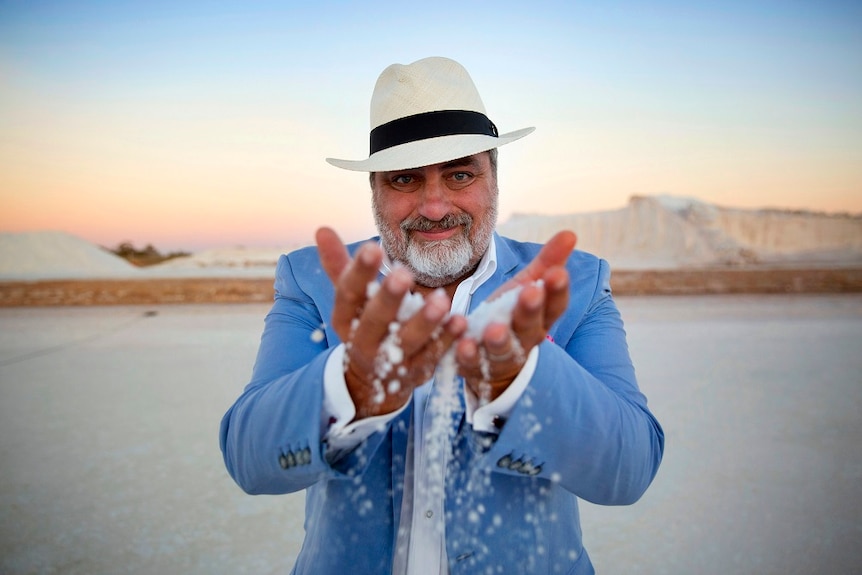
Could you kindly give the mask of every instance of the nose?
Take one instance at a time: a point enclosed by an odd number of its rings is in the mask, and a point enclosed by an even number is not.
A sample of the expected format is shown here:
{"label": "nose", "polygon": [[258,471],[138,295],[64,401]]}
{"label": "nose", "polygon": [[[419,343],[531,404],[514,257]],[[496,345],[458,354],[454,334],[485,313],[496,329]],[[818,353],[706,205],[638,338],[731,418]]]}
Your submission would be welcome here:
{"label": "nose", "polygon": [[420,215],[433,221],[438,221],[451,212],[452,202],[450,196],[451,192],[441,177],[429,177],[425,181],[421,191],[419,210]]}

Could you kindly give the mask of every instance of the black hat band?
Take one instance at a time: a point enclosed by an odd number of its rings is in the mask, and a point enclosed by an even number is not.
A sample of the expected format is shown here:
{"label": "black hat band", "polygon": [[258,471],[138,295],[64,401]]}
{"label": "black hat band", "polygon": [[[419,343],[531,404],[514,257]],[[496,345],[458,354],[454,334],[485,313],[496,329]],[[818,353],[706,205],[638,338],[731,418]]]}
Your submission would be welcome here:
{"label": "black hat band", "polygon": [[498,137],[498,130],[492,121],[480,112],[461,110],[442,110],[422,113],[409,116],[390,121],[373,129],[370,134],[370,154],[409,142],[444,136],[460,134],[472,134]]}

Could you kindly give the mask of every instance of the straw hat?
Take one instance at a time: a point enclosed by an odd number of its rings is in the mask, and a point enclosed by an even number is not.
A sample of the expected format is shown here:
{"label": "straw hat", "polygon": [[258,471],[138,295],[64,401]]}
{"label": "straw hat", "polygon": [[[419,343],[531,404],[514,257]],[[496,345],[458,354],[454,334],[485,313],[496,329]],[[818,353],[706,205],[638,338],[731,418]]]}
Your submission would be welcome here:
{"label": "straw hat", "polygon": [[408,65],[394,64],[386,68],[378,78],[372,97],[370,111],[370,156],[365,160],[326,159],[330,164],[343,169],[372,172],[399,170],[425,166],[465,157],[495,148],[526,136],[536,128],[531,127],[499,135],[496,126],[485,114],[485,108],[469,73],[458,63],[448,58],[432,57],[420,60]]}

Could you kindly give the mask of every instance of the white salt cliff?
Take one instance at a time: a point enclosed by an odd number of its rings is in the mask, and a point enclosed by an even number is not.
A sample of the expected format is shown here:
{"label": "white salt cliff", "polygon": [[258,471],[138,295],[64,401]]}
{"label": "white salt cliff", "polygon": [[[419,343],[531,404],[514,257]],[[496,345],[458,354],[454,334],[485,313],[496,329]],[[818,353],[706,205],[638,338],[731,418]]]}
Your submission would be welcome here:
{"label": "white salt cliff", "polygon": [[625,207],[618,210],[577,214],[551,215],[516,214],[497,228],[504,235],[526,241],[545,242],[558,230],[571,229],[578,234],[578,248],[608,259],[615,269],[653,269],[758,266],[862,266],[862,215],[836,214],[794,210],[766,209],[742,209],[721,207],[690,198],[666,196],[633,196]]}

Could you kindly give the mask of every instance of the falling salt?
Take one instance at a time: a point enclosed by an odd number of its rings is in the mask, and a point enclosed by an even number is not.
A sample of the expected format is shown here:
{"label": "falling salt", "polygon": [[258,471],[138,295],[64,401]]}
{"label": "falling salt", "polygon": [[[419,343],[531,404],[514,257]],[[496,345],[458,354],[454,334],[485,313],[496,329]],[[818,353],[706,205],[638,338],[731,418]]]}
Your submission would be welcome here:
{"label": "falling salt", "polygon": [[[453,420],[461,410],[460,390],[454,348],[450,348],[443,356],[437,367],[435,375],[429,408],[431,419],[425,438],[426,485],[427,493],[421,494],[431,500],[445,499],[445,477],[455,432]],[[467,318],[466,336],[479,340],[489,324],[497,322],[509,324],[521,288],[518,287],[491,301],[482,302]],[[480,514],[472,510],[468,516],[468,520],[478,522]],[[434,527],[442,533],[445,527],[441,518]]]}
{"label": "falling salt", "polygon": [[[423,307],[424,299],[422,295],[417,293],[408,292],[403,298],[396,316],[396,321],[401,322],[405,321],[411,317]],[[380,288],[380,284],[375,281],[367,283],[366,290],[366,295],[367,299],[373,298]]]}
{"label": "falling salt", "polygon": [[312,342],[317,343],[322,342],[325,337],[324,328],[325,330],[325,324],[322,324],[310,334],[310,338]]}
{"label": "falling salt", "polygon": [[396,318],[398,322],[403,322],[410,318],[422,308],[425,300],[421,294],[408,292],[402,300],[401,304],[397,313]]}
{"label": "falling salt", "polygon": [[385,401],[386,395],[381,381],[379,378],[375,378],[372,383],[374,394],[372,400],[375,404],[381,404]]}
{"label": "falling salt", "polygon": [[[455,432],[453,421],[462,409],[461,395],[455,351],[453,346],[443,356],[437,365],[427,410],[430,420],[426,429],[423,455],[425,462],[426,489],[416,493],[417,497],[424,498],[429,502],[445,499],[446,470],[451,453],[451,447]],[[400,377],[406,376],[406,369],[402,364],[404,356],[399,333],[402,324],[421,310],[425,304],[425,300],[420,294],[408,293],[403,298],[395,319],[389,326],[375,362],[374,381],[374,401],[383,402],[387,393],[394,394],[402,390],[400,380],[393,377],[393,372]],[[519,286],[490,301],[483,302],[468,316],[465,336],[480,341],[485,330],[492,323],[510,324],[513,310],[521,290]],[[480,367],[484,377],[488,379],[489,369],[484,347],[480,346]],[[480,506],[468,514],[470,522],[479,522],[485,511],[484,507]],[[513,337],[513,359],[523,358],[524,351]],[[367,294],[370,299],[381,288],[377,282],[370,282],[367,287]],[[435,528],[442,532],[444,528],[443,517],[435,516]],[[499,527],[503,521],[498,514],[491,519],[494,526]],[[477,485],[490,486],[490,477],[483,477]],[[357,319],[351,326],[351,336],[359,323]],[[438,338],[441,332],[438,328],[432,336],[432,340]],[[382,382],[390,380],[385,389]]]}
{"label": "falling salt", "polygon": [[[385,400],[387,394],[397,394],[401,389],[400,381],[393,379],[384,387],[383,382],[388,379],[394,368],[400,377],[404,377],[407,372],[403,365],[404,353],[401,345],[400,332],[401,324],[421,309],[424,303],[424,298],[419,294],[407,293],[402,300],[396,315],[396,320],[391,322],[387,327],[388,333],[382,342],[374,364],[374,378],[372,382],[374,394],[371,400],[377,404],[382,404]],[[368,299],[372,298],[380,288],[380,284],[374,281],[368,283],[366,287],[366,294]],[[359,319],[355,317],[351,325],[350,342],[359,324]],[[345,354],[344,370],[347,370],[348,354]],[[351,345],[349,341],[347,346]]]}
{"label": "falling salt", "polygon": [[534,423],[529,430],[525,433],[526,440],[532,440],[534,436],[542,430],[542,427],[540,423]]}
{"label": "falling salt", "polygon": [[[490,323],[499,323],[510,324],[513,310],[523,286],[517,286],[501,295],[493,300],[482,302],[468,317],[467,336],[477,340],[481,340],[482,335]],[[489,401],[491,388],[487,382],[491,380],[490,361],[484,347],[479,347],[479,368],[484,382],[479,382],[479,406],[485,406]],[[511,338],[512,358],[517,362],[522,363],[525,358],[525,353],[517,338]]]}

